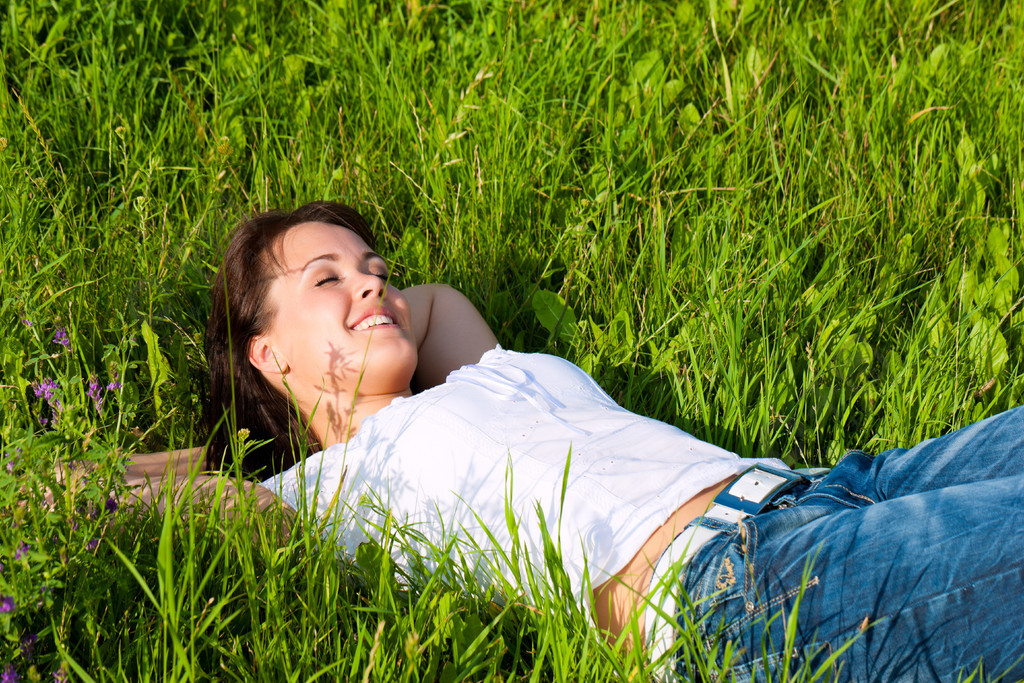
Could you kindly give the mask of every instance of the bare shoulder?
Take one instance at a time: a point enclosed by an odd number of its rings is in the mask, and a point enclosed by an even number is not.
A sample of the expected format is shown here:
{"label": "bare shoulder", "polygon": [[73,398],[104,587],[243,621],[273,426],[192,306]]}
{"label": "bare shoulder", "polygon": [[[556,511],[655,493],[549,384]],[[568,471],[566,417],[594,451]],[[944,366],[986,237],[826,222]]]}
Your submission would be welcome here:
{"label": "bare shoulder", "polygon": [[416,376],[417,387],[424,389],[441,384],[450,372],[466,364],[476,363],[484,353],[497,345],[497,339],[483,317],[471,302],[459,291],[445,284],[434,283],[414,286],[402,291],[411,309],[413,331],[419,354]]}
{"label": "bare shoulder", "polygon": [[401,291],[409,305],[412,316],[413,331],[417,346],[420,346],[427,330],[427,325],[435,296],[440,289],[451,287],[437,283],[416,285]]}

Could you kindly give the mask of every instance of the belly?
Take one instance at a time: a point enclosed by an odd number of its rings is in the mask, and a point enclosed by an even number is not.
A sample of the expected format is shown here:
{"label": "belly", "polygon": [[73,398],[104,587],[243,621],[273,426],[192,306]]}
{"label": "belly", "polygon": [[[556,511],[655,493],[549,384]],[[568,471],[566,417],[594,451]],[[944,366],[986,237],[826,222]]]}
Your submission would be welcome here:
{"label": "belly", "polygon": [[644,624],[641,616],[644,605],[644,598],[651,580],[654,567],[663,552],[677,535],[682,532],[689,523],[704,513],[710,506],[714,498],[734,477],[730,477],[705,489],[681,506],[649,537],[630,561],[611,578],[593,589],[594,601],[594,617],[597,624],[607,635],[610,641],[614,641],[629,630],[635,613],[642,643],[644,636]]}

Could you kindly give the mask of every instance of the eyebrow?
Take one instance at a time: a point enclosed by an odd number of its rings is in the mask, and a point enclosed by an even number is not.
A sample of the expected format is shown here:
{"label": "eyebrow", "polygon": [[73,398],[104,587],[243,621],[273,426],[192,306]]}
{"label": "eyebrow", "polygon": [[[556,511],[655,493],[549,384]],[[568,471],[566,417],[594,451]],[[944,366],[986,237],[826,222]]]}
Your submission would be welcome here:
{"label": "eyebrow", "polygon": [[[301,269],[303,273],[310,268],[310,266],[319,261],[323,260],[333,262],[337,262],[339,259],[337,253],[326,253],[314,257],[307,262]],[[377,259],[384,261],[383,257],[372,251],[365,251],[360,258],[360,263],[365,263]]]}

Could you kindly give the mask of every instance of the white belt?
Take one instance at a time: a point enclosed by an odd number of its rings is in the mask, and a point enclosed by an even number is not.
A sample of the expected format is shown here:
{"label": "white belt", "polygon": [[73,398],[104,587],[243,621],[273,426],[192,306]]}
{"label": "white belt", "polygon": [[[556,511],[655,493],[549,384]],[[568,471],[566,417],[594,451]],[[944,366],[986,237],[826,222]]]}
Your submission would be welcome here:
{"label": "white belt", "polygon": [[[661,555],[655,566],[647,593],[647,604],[643,615],[648,657],[654,662],[672,648],[677,636],[675,617],[679,610],[678,593],[681,573],[687,564],[706,543],[723,531],[697,525],[695,520],[677,535]],[[735,524],[767,507],[775,495],[807,479],[794,471],[779,470],[758,464],[744,472],[717,495],[702,519],[711,519]]]}

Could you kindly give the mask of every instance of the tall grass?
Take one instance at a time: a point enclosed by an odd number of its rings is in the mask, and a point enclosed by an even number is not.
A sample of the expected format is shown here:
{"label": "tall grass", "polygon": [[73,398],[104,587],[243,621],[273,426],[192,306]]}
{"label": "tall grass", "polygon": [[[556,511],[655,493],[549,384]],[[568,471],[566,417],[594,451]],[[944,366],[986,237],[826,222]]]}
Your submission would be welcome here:
{"label": "tall grass", "polygon": [[[385,550],[344,562],[304,524],[287,540],[251,515],[136,512],[106,507],[123,453],[194,445],[204,382],[202,339],[210,281],[231,225],[254,210],[325,198],[348,201],[370,217],[402,284],[442,280],[473,299],[507,348],[557,353],[583,366],[625,407],[672,423],[743,455],[774,455],[794,465],[829,465],[849,446],[876,450],[916,442],[1020,403],[1024,386],[1020,339],[1024,10],[1020,3],[913,1],[640,3],[461,2],[242,4],[133,1],[10,4],[0,26],[0,311],[6,326],[0,344],[3,453],[0,592],[18,606],[0,617],[9,637],[0,651],[23,678],[66,671],[74,679],[621,680],[643,671],[642,660],[606,645],[580,609],[551,585],[530,604],[475,584],[455,567],[409,584],[396,579]],[[52,480],[52,463],[88,459],[101,468],[76,488]],[[18,651],[28,634],[38,634],[32,662]],[[38,502],[46,486],[60,493],[52,511]],[[687,657],[706,657],[698,642]]]}

